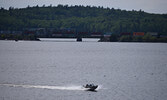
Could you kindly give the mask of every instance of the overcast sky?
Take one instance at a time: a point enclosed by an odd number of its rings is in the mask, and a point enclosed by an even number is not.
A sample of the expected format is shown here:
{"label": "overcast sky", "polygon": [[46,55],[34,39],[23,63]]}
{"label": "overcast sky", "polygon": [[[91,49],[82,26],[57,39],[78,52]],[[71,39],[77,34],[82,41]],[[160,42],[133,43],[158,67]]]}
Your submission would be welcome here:
{"label": "overcast sky", "polygon": [[100,6],[112,8],[112,7],[116,9],[118,8],[128,10],[132,10],[132,9],[136,10],[140,10],[141,9],[145,11],[145,12],[154,13],[166,13],[167,15],[167,0],[0,0],[0,7],[6,8],[7,9],[11,6],[17,8],[23,8],[29,6],[27,5],[33,6],[37,5],[41,6],[45,4],[47,6],[51,4],[54,6],[61,4],[66,5],[64,4],[73,5],[83,5]]}

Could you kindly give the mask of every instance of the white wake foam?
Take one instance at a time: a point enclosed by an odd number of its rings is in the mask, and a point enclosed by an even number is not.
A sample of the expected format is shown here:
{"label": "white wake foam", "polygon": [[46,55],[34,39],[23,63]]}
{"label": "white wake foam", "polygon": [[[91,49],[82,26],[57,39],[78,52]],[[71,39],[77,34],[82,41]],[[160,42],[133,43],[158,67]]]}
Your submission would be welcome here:
{"label": "white wake foam", "polygon": [[86,90],[81,86],[50,86],[44,85],[46,86],[40,85],[24,85],[10,84],[0,84],[2,86],[16,87],[29,88],[34,88],[47,89],[52,89],[65,90]]}

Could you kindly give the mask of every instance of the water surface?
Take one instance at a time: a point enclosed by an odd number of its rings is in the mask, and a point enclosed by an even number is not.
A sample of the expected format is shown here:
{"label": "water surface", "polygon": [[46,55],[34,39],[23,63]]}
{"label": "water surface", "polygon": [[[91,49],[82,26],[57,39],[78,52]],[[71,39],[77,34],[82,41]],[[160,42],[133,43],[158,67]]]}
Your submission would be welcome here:
{"label": "water surface", "polygon": [[[167,99],[167,44],[163,43],[122,43],[94,42],[96,41],[86,42],[62,41],[58,42],[52,41],[21,41],[17,42],[11,41],[0,41],[0,100],[68,100],[90,100],[94,99],[99,100],[161,100]],[[97,92],[93,92],[85,91],[81,86],[88,83],[92,83],[100,85]]]}

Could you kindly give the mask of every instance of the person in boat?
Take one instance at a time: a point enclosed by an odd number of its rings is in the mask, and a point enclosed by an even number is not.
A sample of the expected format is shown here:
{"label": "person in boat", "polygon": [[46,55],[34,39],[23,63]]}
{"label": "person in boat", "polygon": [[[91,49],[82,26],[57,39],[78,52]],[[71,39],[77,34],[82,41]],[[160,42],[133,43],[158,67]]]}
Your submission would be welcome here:
{"label": "person in boat", "polygon": [[89,87],[93,87],[95,85],[93,84],[86,84],[85,88],[86,86],[88,88]]}

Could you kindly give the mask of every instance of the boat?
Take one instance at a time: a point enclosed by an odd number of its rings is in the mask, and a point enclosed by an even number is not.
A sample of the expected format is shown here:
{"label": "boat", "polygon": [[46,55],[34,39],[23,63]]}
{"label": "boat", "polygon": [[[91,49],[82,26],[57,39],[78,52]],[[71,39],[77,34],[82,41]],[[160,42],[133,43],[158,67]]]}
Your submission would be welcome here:
{"label": "boat", "polygon": [[83,86],[86,90],[91,91],[95,91],[95,90],[98,86],[99,85],[89,84],[85,84],[87,85]]}

